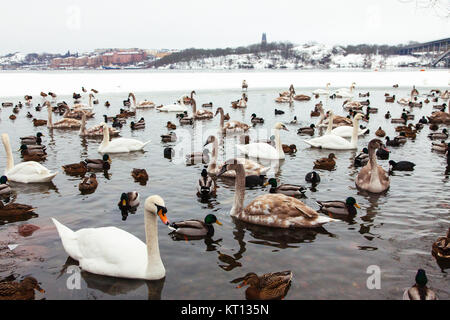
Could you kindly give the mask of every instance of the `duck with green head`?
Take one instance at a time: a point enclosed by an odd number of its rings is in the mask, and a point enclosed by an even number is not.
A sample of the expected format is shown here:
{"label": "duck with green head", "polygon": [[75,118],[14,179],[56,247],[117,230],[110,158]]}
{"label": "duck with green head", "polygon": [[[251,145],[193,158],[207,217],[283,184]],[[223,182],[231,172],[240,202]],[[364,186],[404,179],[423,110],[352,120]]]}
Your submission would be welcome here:
{"label": "duck with green head", "polygon": [[109,170],[110,168],[110,164],[113,162],[108,154],[104,154],[102,158],[103,159],[87,159],[84,161],[86,164],[88,169],[97,170]]}
{"label": "duck with green head", "polygon": [[429,288],[425,285],[429,282],[428,281],[425,270],[419,269],[416,275],[415,280],[415,284],[410,288],[404,291],[403,300],[437,300],[436,294]]}
{"label": "duck with green head", "polygon": [[280,193],[289,196],[301,196],[306,190],[306,188],[302,186],[298,185],[288,184],[282,184],[278,186],[278,181],[274,178],[272,178],[267,181],[264,185],[265,186],[271,185],[271,187],[269,191],[271,193]]}
{"label": "duck with green head", "polygon": [[356,201],[354,197],[348,197],[345,202],[343,201],[317,201],[320,207],[320,211],[330,214],[339,215],[347,215],[345,216],[352,215],[356,215],[357,211],[356,208],[360,208]]}
{"label": "duck with green head", "polygon": [[194,219],[176,222],[172,223],[171,226],[173,229],[172,235],[179,236],[183,238],[193,238],[195,239],[207,237],[212,237],[214,234],[214,229],[213,224],[215,223],[219,225],[223,225],[217,218],[214,214],[208,214],[203,221]]}
{"label": "duck with green head", "polygon": [[11,188],[10,187],[8,183],[7,185],[8,178],[5,176],[1,176],[0,179],[0,195],[6,195],[10,193],[11,192]]}

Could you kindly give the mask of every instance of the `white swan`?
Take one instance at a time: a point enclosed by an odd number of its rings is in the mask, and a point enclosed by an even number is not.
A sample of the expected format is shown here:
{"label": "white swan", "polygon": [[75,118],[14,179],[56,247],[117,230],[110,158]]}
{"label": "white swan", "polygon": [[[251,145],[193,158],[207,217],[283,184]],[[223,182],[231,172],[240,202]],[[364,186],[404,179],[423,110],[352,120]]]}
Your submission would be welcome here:
{"label": "white swan", "polygon": [[80,103],[78,104],[74,104],[74,109],[91,110],[93,110],[92,99],[94,97],[92,93],[90,93],[88,97],[89,97],[89,105],[85,105]]}
{"label": "white swan", "polygon": [[89,228],[81,229],[75,232],[52,218],[62,242],[65,251],[71,258],[77,260],[82,269],[95,274],[115,277],[135,279],[153,280],[162,279],[165,275],[165,269],[160,256],[158,240],[157,214],[165,225],[170,225],[166,215],[167,210],[165,207],[164,201],[160,196],[154,195],[146,199],[144,209],[144,215],[146,239],[146,243],[142,242],[139,238],[121,229],[114,227]]}
{"label": "white swan", "polygon": [[280,139],[280,135],[279,130],[284,130],[289,131],[283,123],[277,122],[274,127],[275,133],[274,131],[275,139],[275,148],[267,143],[253,143],[245,145],[237,145],[236,147],[243,153],[251,157],[263,159],[268,159],[272,160],[285,159],[285,155],[283,151],[282,146]]}
{"label": "white swan", "polygon": [[347,98],[352,98],[353,96],[353,90],[355,87],[356,82],[353,82],[350,87],[350,89],[346,88],[341,88],[335,91],[335,95],[338,97]]}
{"label": "white swan", "polygon": [[312,92],[315,95],[328,95],[330,92],[328,88],[329,88],[330,84],[331,83],[327,83],[326,85],[326,89],[320,89],[322,88],[317,89]]}
{"label": "white swan", "polygon": [[161,107],[156,107],[157,110],[161,112],[182,112],[187,111],[187,109],[182,102],[179,101],[179,103],[160,106]]}
{"label": "white swan", "polygon": [[103,139],[98,149],[99,153],[125,153],[129,152],[142,150],[147,144],[151,142],[150,140],[144,143],[136,139],[122,138],[115,139],[111,141],[109,140],[110,136],[108,126],[106,123],[103,123]]}
{"label": "white swan", "polygon": [[41,183],[50,182],[57,174],[57,172],[52,172],[37,162],[31,161],[24,162],[14,165],[14,162],[12,154],[11,147],[8,134],[2,134],[2,141],[4,145],[6,153],[7,159],[7,164],[4,173],[10,181],[24,183]]}
{"label": "white swan", "polygon": [[[353,127],[347,126],[339,126],[332,130],[331,133],[332,134],[345,138],[351,138],[353,134]],[[363,135],[369,130],[368,128],[364,129],[362,129],[358,128],[358,136],[362,136]]]}
{"label": "white swan", "polygon": [[[343,150],[356,149],[357,147],[358,138],[359,122],[362,118],[362,114],[357,114],[353,120],[353,130],[352,137],[350,142],[342,137],[332,134],[330,129],[330,134],[326,134],[323,136],[309,140],[303,140],[308,144],[313,147],[336,150]],[[330,120],[328,128],[332,127],[332,120],[334,116],[332,112],[330,112]]]}
{"label": "white swan", "polygon": [[[258,163],[252,160],[243,158],[235,158],[227,160],[228,161],[235,160],[243,164],[246,176],[255,175],[257,176],[264,175],[270,170],[270,167],[265,167]],[[211,135],[208,138],[204,146],[207,146],[208,144],[212,144],[212,156],[209,162],[207,170],[210,175],[217,175],[223,167],[223,164],[217,164],[218,146],[218,142],[216,136]],[[224,173],[223,176],[230,178],[235,178],[236,172],[232,170]]]}

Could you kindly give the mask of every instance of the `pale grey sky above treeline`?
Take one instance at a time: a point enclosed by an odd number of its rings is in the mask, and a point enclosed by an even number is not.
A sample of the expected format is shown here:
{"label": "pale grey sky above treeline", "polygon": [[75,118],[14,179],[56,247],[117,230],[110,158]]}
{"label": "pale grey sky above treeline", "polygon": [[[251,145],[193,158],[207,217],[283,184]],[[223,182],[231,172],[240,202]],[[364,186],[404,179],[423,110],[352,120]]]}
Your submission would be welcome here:
{"label": "pale grey sky above treeline", "polygon": [[338,44],[342,45],[366,43],[371,44],[393,44],[406,43],[411,40],[422,42],[448,37],[450,32],[449,0],[439,0],[439,9],[424,8],[419,4],[429,2],[425,0],[273,0],[228,0],[224,1],[210,0],[120,0],[77,0],[59,1],[41,0],[37,1],[9,0],[2,2],[0,9],[0,23],[1,31],[0,54],[15,52],[48,52],[55,53],[91,51],[96,48],[161,48],[180,49],[193,47],[200,48],[218,48],[244,46],[261,41],[261,34],[266,31],[268,41],[288,41],[299,44],[311,41],[333,45]]}

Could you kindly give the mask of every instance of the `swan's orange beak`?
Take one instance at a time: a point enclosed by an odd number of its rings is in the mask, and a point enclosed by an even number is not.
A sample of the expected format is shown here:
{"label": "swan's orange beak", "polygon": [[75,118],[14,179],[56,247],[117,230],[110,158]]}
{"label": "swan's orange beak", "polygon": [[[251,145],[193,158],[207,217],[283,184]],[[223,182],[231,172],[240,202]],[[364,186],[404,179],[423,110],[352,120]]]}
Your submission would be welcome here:
{"label": "swan's orange beak", "polygon": [[161,220],[165,225],[169,225],[170,223],[163,209],[164,208],[159,208],[158,213],[157,213]]}

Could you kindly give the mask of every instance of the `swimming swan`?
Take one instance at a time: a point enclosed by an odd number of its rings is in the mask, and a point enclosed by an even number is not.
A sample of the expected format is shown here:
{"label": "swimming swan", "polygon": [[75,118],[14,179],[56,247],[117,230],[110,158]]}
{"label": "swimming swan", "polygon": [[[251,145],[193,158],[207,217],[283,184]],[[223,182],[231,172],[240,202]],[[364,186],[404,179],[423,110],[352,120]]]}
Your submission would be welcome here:
{"label": "swimming swan", "polygon": [[57,172],[52,172],[37,162],[31,161],[24,162],[14,165],[14,162],[12,154],[11,147],[8,134],[2,134],[2,141],[4,145],[6,152],[7,162],[6,168],[4,172],[5,176],[11,181],[23,183],[41,183],[50,182],[57,174]]}
{"label": "swimming swan", "polygon": [[103,123],[103,139],[98,149],[99,153],[124,153],[142,150],[147,144],[151,142],[150,140],[144,143],[136,139],[122,138],[115,139],[111,141],[109,139],[110,135],[107,123]]}
{"label": "swimming swan", "polygon": [[280,135],[279,131],[282,129],[283,130],[289,131],[283,123],[277,122],[274,127],[275,133],[274,131],[275,139],[275,148],[267,143],[253,143],[245,145],[237,145],[236,147],[243,153],[251,157],[263,159],[270,159],[272,160],[285,159],[285,155],[283,151],[282,146],[280,139]]}
{"label": "swimming swan", "polygon": [[341,137],[331,133],[331,130],[328,130],[332,127],[332,123],[334,115],[331,111],[330,113],[330,119],[328,128],[326,132],[330,131],[330,134],[326,134],[320,137],[308,140],[303,140],[308,144],[313,147],[336,150],[343,150],[356,149],[358,140],[359,120],[363,119],[362,118],[362,114],[358,114],[354,117],[353,122],[353,130],[352,137],[350,142],[347,140]]}
{"label": "swimming swan", "polygon": [[154,195],[147,198],[145,202],[144,215],[146,239],[146,243],[142,242],[139,238],[121,229],[114,227],[89,228],[81,229],[75,232],[52,218],[62,242],[65,251],[71,258],[77,260],[82,269],[95,274],[123,278],[151,280],[162,279],[165,275],[165,269],[160,256],[158,240],[157,214],[165,225],[169,225],[169,221],[166,215],[167,210],[163,200],[159,195]]}

